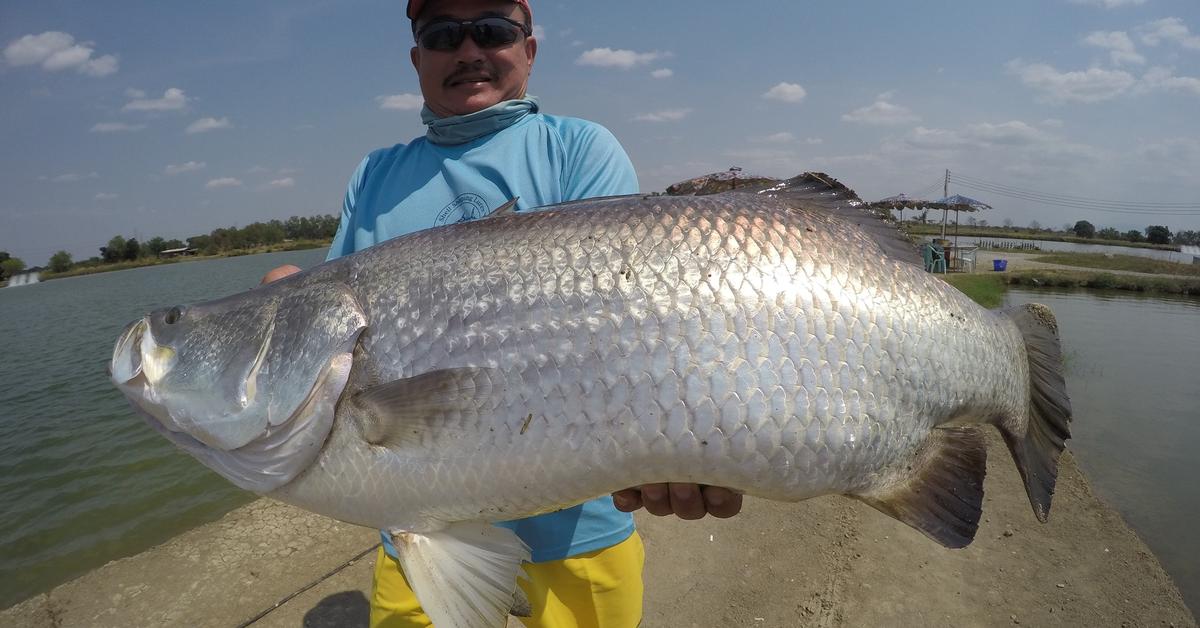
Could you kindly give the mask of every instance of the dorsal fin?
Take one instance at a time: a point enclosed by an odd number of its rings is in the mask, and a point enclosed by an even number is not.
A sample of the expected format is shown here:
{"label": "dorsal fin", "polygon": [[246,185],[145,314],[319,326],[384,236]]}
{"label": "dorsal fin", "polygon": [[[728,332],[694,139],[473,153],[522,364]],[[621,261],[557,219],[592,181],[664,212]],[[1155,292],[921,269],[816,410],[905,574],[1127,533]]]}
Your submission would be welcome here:
{"label": "dorsal fin", "polygon": [[491,217],[496,217],[514,213],[516,212],[516,207],[519,197],[514,197],[505,203],[494,209],[488,216]]}
{"label": "dorsal fin", "polygon": [[888,256],[903,262],[923,267],[923,261],[918,248],[898,227],[887,210],[877,211],[861,200],[855,192],[840,182],[824,173],[806,172],[790,179],[756,191],[757,194],[776,198],[796,207],[819,211],[839,217],[861,228],[877,243]]}

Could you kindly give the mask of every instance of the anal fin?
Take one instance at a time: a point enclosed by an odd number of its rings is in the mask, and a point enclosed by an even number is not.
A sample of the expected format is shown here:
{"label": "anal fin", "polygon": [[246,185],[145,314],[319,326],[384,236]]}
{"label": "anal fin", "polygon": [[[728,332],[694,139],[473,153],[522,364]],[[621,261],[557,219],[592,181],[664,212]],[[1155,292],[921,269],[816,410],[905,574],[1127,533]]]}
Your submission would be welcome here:
{"label": "anal fin", "polygon": [[869,491],[851,496],[905,523],[948,548],[962,548],[971,543],[978,528],[983,497],[983,485],[986,472],[986,440],[977,428],[972,427],[934,428],[929,438],[914,459],[895,481]]}
{"label": "anal fin", "polygon": [[516,579],[526,577],[520,565],[531,558],[529,549],[513,531],[481,522],[461,522],[436,532],[425,534],[393,532],[391,536],[406,577],[426,614],[435,626],[462,628],[502,628],[506,623],[510,610],[528,610],[528,600],[524,602],[525,609],[521,609],[522,596]]}

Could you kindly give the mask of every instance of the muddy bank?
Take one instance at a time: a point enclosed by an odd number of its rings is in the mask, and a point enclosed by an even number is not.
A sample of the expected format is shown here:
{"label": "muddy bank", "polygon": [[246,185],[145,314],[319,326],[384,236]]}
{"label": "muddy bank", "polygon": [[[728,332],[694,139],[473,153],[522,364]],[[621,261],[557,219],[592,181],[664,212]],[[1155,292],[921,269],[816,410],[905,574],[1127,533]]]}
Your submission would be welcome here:
{"label": "muddy bank", "polygon": [[[968,626],[1056,625],[1079,626],[1196,626],[1195,620],[1157,560],[1114,511],[1095,496],[1069,455],[1064,458],[1050,523],[1042,525],[1033,516],[1012,463],[997,436],[991,443],[983,522],[974,544],[964,550],[945,550],[909,528],[851,500],[832,496],[791,505],[748,499],[743,514],[732,520],[677,521],[641,516],[638,522],[647,546],[646,626],[864,626],[887,625]],[[377,543],[377,532],[318,517],[268,500],[260,500],[151,550],[113,563],[0,613],[0,626],[238,626],[269,610],[254,626],[365,626],[373,553],[354,559]]]}

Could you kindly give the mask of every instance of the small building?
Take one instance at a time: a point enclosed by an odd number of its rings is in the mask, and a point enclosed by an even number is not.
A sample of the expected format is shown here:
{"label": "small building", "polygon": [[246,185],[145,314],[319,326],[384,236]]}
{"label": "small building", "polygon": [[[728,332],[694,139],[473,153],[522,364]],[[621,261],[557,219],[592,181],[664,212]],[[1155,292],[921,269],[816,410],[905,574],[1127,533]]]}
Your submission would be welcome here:
{"label": "small building", "polygon": [[192,256],[197,254],[197,250],[189,247],[181,247],[183,248],[168,249],[164,250],[159,253],[159,258],[171,258],[185,256]]}

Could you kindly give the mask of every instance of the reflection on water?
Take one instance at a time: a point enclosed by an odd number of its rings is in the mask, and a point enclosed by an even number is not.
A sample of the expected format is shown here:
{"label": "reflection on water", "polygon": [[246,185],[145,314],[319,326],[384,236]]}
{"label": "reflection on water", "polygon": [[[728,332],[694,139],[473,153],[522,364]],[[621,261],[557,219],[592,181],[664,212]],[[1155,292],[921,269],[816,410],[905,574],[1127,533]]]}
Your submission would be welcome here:
{"label": "reflection on water", "polygon": [[[1193,263],[1194,254],[1166,250],[1102,244],[1088,244],[1040,240],[967,236],[959,236],[957,240],[959,245],[987,246],[998,247],[1009,246],[1023,250],[1027,246],[1047,252],[1093,253],[1135,256],[1186,264]],[[923,238],[928,241],[941,236],[927,236]],[[952,233],[946,236],[953,240]]]}
{"label": "reflection on water", "polygon": [[1,609],[116,558],[137,553],[197,525],[212,520],[252,497],[214,474],[146,427],[108,380],[106,369],[114,342],[124,325],[152,309],[225,295],[255,286],[266,271],[285,262],[307,267],[324,259],[322,249],[184,263],[57,280],[0,290],[0,603]]}
{"label": "reflection on water", "polygon": [[1037,302],[1050,306],[1058,317],[1066,355],[1068,387],[1074,409],[1073,437],[1069,445],[1098,493],[1116,507],[1152,549],[1175,580],[1192,610],[1200,607],[1200,530],[1195,523],[1200,514],[1200,456],[1196,456],[1200,443],[1200,300],[1138,297],[1091,292],[1013,291],[1007,296],[1010,304]]}

